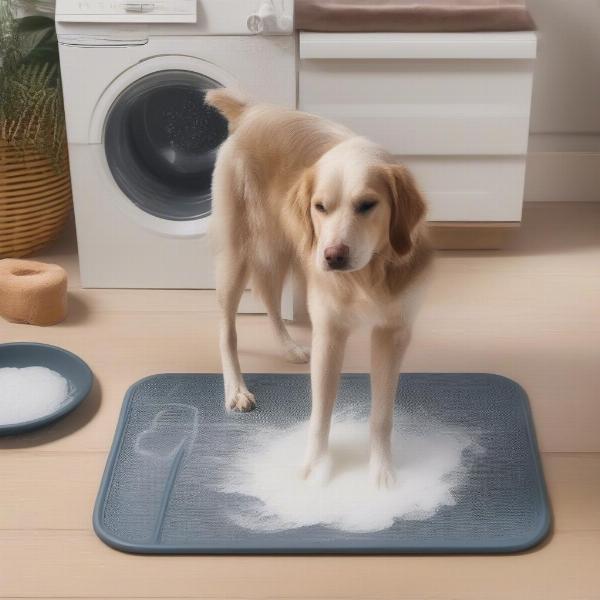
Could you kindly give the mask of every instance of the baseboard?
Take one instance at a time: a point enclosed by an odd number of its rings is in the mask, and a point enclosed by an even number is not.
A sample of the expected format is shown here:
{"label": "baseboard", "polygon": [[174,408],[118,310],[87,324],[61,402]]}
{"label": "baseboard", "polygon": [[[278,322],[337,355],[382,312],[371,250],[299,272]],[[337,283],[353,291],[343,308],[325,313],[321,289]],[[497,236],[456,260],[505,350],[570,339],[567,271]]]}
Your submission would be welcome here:
{"label": "baseboard", "polygon": [[441,250],[490,250],[501,249],[514,237],[520,226],[520,222],[431,222],[429,226],[429,232],[434,248]]}
{"label": "baseboard", "polygon": [[529,151],[527,161],[524,201],[533,202],[566,202],[585,202],[600,201],[600,135],[594,134],[535,134],[530,137]]}

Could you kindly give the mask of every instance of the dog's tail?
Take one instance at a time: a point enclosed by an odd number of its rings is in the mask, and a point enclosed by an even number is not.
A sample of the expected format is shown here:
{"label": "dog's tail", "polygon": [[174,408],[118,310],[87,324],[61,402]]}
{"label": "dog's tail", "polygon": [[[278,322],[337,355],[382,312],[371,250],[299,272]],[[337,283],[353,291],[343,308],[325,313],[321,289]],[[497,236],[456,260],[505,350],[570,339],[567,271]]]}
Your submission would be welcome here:
{"label": "dog's tail", "polygon": [[250,104],[248,100],[244,97],[242,93],[231,88],[215,88],[207,92],[205,98],[205,102],[215,108],[229,121],[230,131],[235,130],[242,116]]}

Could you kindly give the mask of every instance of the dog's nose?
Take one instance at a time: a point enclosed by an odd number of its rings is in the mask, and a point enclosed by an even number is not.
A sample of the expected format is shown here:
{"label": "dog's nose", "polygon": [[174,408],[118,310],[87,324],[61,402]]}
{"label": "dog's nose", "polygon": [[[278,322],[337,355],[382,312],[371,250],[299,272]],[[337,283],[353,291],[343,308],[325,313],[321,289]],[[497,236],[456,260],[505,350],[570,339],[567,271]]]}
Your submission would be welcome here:
{"label": "dog's nose", "polygon": [[337,244],[339,245],[328,246],[324,251],[325,260],[331,269],[342,269],[347,266],[350,250],[348,246],[343,244]]}

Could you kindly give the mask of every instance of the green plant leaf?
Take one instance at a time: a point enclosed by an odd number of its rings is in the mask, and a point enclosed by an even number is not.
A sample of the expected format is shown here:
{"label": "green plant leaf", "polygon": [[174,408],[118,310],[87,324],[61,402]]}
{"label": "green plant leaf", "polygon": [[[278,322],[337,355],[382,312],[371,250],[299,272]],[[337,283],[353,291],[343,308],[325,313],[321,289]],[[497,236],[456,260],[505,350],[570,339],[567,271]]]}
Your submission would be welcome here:
{"label": "green plant leaf", "polygon": [[49,44],[41,45],[34,48],[23,59],[23,64],[49,64],[54,65],[58,64],[58,49],[55,45]]}
{"label": "green plant leaf", "polygon": [[[29,55],[33,53],[40,47],[45,48],[53,47],[57,48],[57,40],[54,27],[54,22],[50,19],[46,17],[31,16],[21,18],[16,20],[16,35],[19,37],[23,55],[25,59],[29,59]],[[39,60],[35,56],[34,60]]]}
{"label": "green plant leaf", "polygon": [[33,15],[31,16],[27,16],[16,19],[17,23],[17,31],[22,32],[48,30],[54,31],[54,21],[48,17],[37,15]]}
{"label": "green plant leaf", "polygon": [[53,20],[42,16],[32,16],[16,19],[11,10],[12,0],[0,0],[0,113],[0,137],[15,147],[24,149],[34,147],[36,151],[51,158],[56,166],[64,168],[66,145],[66,130],[60,78],[57,41]]}

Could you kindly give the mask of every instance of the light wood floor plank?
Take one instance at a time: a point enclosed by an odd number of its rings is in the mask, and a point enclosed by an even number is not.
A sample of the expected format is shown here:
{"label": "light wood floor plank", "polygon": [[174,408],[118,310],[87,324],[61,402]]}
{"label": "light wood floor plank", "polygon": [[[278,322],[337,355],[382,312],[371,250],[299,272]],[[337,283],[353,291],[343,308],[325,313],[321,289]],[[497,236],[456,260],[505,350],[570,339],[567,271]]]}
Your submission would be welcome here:
{"label": "light wood floor plank", "polygon": [[280,600],[300,597],[308,599],[334,598],[383,600],[422,599],[507,600],[600,599],[600,532],[558,532],[552,541],[539,550],[523,555],[460,557],[426,557],[416,556],[394,557],[149,557],[122,554],[103,545],[91,532],[53,531],[1,531],[0,536],[0,589],[5,596],[34,596],[38,594],[54,597],[105,597],[168,596],[221,598],[227,600],[240,597],[251,599],[276,598]]}

